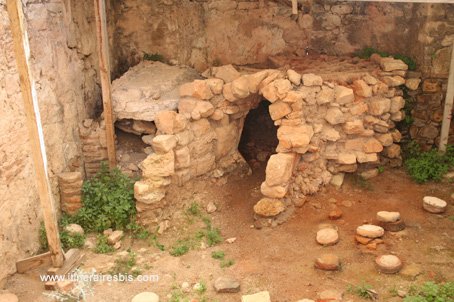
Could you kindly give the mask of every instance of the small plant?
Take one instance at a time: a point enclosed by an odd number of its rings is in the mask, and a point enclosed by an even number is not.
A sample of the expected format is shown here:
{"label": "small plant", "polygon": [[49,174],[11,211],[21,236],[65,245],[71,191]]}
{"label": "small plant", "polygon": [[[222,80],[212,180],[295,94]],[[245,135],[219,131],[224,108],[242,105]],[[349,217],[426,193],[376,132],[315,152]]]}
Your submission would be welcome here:
{"label": "small plant", "polygon": [[386,169],[382,166],[379,166],[377,169],[379,174],[382,174],[385,170]]}
{"label": "small plant", "polygon": [[76,215],[71,218],[72,222],[80,224],[86,231],[92,231],[101,232],[106,229],[110,228],[117,229],[124,229],[134,219],[136,212],[133,188],[134,182],[129,177],[125,175],[118,169],[109,170],[106,164],[102,163],[100,170],[95,177],[85,182],[82,189],[83,197],[82,195],[83,206]]}
{"label": "small plant", "polygon": [[159,242],[159,241],[156,234],[152,234],[154,235],[151,235],[150,240],[150,244],[154,246],[160,250],[163,251],[165,250],[165,246]]}
{"label": "small plant", "polygon": [[449,169],[454,168],[454,145],[447,146],[447,151],[443,154],[439,153],[435,148],[426,152],[422,152],[415,142],[411,142],[405,151],[406,160],[405,161],[405,167],[412,178],[419,183],[423,183],[431,180],[440,181],[445,173],[449,172]]}
{"label": "small plant", "polygon": [[158,53],[151,53],[153,54],[145,53],[144,51],[143,59],[149,61],[158,61],[163,63],[167,62],[166,61],[164,57],[164,56]]}
{"label": "small plant", "polygon": [[410,288],[408,295],[404,298],[403,302],[449,302],[454,301],[454,282],[448,282],[439,284],[432,282],[427,282],[420,286],[414,286]]}
{"label": "small plant", "polygon": [[70,234],[70,233],[66,231],[62,231],[60,234],[60,238],[62,245],[63,249],[67,250],[67,249],[84,247],[83,246],[85,242],[85,236],[81,234],[75,233],[77,234]]}
{"label": "small plant", "polygon": [[204,294],[206,292],[207,288],[207,287],[204,281],[200,281],[195,288],[196,292],[200,295]]}
{"label": "small plant", "polygon": [[373,300],[374,299],[376,294],[371,285],[366,283],[361,283],[360,285],[354,286],[353,285],[349,285],[348,289],[347,289],[349,293],[354,294],[362,298],[367,299]]}
{"label": "small plant", "polygon": [[212,247],[213,246],[221,242],[222,242],[223,239],[218,228],[211,228],[206,231],[206,234],[205,234],[208,246]]}
{"label": "small plant", "polygon": [[187,253],[190,249],[189,242],[186,240],[178,240],[175,246],[172,247],[169,253],[171,255],[176,257],[181,256]]}
{"label": "small plant", "polygon": [[221,261],[220,266],[222,268],[230,267],[231,266],[235,264],[235,261],[231,259],[225,259]]}
{"label": "small plant", "polygon": [[224,251],[213,251],[211,254],[211,256],[213,259],[222,260],[225,258],[225,254]]}
{"label": "small plant", "polygon": [[114,248],[108,244],[108,240],[107,236],[103,235],[98,235],[97,238],[95,249],[94,248],[95,253],[102,254],[110,253],[114,251]]}
{"label": "small plant", "polygon": [[56,291],[42,293],[47,297],[52,299],[52,301],[72,302],[87,301],[89,298],[89,296],[93,296],[93,283],[95,273],[93,270],[88,276],[87,273],[77,268],[71,273],[72,279],[76,281],[73,288],[69,291],[64,293]]}
{"label": "small plant", "polygon": [[187,210],[187,212],[189,215],[196,216],[200,216],[201,214],[200,205],[195,202],[193,202]]}
{"label": "small plant", "polygon": [[133,251],[128,251],[128,256],[120,259],[116,259],[115,261],[115,265],[109,270],[109,274],[114,275],[131,275],[135,277],[137,277],[141,272],[137,269],[133,269],[136,264],[136,255]]}
{"label": "small plant", "polygon": [[133,238],[144,240],[149,238],[151,235],[149,231],[147,230],[142,226],[138,224],[134,221],[135,222],[132,222],[126,226],[126,229],[130,231]]}

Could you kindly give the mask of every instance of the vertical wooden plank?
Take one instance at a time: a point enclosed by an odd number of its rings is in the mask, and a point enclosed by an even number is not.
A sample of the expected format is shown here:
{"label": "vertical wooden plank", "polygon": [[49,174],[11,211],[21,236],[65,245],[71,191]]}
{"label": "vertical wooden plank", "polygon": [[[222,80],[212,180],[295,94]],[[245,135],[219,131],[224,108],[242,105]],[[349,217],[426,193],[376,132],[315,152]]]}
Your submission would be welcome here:
{"label": "vertical wooden plank", "polygon": [[291,0],[292,4],[292,13],[293,15],[297,15],[298,13],[298,4],[297,0]]}
{"label": "vertical wooden plank", "polygon": [[442,123],[440,138],[439,151],[444,152],[446,151],[449,135],[450,125],[452,121],[452,114],[454,98],[454,43],[453,41],[450,67],[449,71],[447,92],[445,101],[443,118]]}
{"label": "vertical wooden plank", "polygon": [[43,132],[40,117],[37,95],[29,64],[30,50],[25,18],[20,0],[7,0],[7,7],[13,39],[14,49],[18,72],[20,77],[20,83],[24,105],[31,147],[31,153],[35,168],[40,202],[53,265],[59,267],[63,266],[64,256],[60,242],[54,204],[53,196],[50,187],[47,170],[47,160]]}
{"label": "vertical wooden plank", "polygon": [[109,165],[112,168],[116,166],[115,136],[112,112],[111,89],[110,62],[109,55],[107,30],[105,0],[94,0],[96,23],[97,45],[99,62],[100,76],[102,89],[103,109],[106,128],[106,136]]}

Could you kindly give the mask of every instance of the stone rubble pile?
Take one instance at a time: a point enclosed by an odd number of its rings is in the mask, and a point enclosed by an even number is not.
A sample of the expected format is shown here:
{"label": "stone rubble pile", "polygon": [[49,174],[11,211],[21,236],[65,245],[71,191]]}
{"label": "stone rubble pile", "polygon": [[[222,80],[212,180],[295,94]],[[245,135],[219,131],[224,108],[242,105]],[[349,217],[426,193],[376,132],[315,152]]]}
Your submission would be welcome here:
{"label": "stone rubble pile", "polygon": [[[165,197],[169,185],[183,185],[192,178],[209,173],[216,169],[225,172],[232,170],[234,166],[244,162],[237,150],[245,117],[264,98],[270,102],[269,111],[276,126],[279,143],[275,154],[270,157],[266,169],[266,178],[260,187],[264,198],[278,199],[315,193],[335,176],[378,167],[386,163],[396,166],[401,164],[399,141],[401,137],[394,124],[403,119],[404,98],[398,86],[405,82],[406,65],[402,61],[389,58],[377,59],[377,73],[363,76],[350,83],[325,82],[320,76],[313,74],[303,74],[300,78],[294,70],[284,71],[269,69],[250,74],[241,74],[230,66],[218,67],[210,73],[217,77],[182,84],[179,91],[178,112],[166,110],[155,113],[154,120],[157,130],[151,144],[153,151],[140,165],[142,179],[135,184],[135,196],[138,201],[137,207],[142,216],[149,216],[144,220],[154,222],[158,221],[166,204]],[[259,211],[257,215],[270,216]]]}

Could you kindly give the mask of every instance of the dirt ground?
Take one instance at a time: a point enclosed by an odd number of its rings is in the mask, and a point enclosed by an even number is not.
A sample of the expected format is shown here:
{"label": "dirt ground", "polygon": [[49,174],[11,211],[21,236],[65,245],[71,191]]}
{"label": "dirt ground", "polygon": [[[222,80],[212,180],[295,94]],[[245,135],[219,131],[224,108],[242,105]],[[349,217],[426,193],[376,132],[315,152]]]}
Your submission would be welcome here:
{"label": "dirt ground", "polygon": [[[265,290],[269,291],[273,302],[295,301],[305,298],[316,299],[319,292],[329,289],[336,289],[344,292],[344,301],[363,301],[347,291],[348,285],[369,284],[379,293],[379,301],[400,301],[399,297],[392,297],[392,289],[406,289],[413,283],[421,283],[428,280],[454,280],[454,213],[453,200],[449,197],[454,191],[453,183],[426,184],[420,185],[412,182],[403,170],[388,170],[366,183],[359,183],[348,177],[340,191],[330,186],[318,194],[308,198],[304,205],[296,209],[286,223],[275,227],[254,228],[253,206],[259,198],[259,188],[264,176],[263,167],[249,176],[226,176],[229,181],[219,181],[215,184],[205,179],[196,180],[187,185],[178,199],[171,202],[181,209],[179,217],[170,222],[170,228],[158,239],[167,249],[162,252],[145,240],[124,239],[122,250],[130,249],[137,253],[138,267],[142,274],[157,274],[160,278],[159,282],[105,283],[94,283],[94,295],[87,301],[130,301],[133,296],[143,291],[153,291],[160,295],[162,301],[170,301],[170,293],[184,282],[190,283],[191,287],[198,282],[206,283],[207,290],[202,296],[193,290],[183,296],[197,299],[189,301],[240,301],[241,295]],[[187,205],[196,202],[203,207],[211,201],[217,205],[218,210],[212,214],[204,214],[211,217],[213,226],[220,228],[223,238],[237,237],[235,243],[224,242],[213,247],[197,247],[181,257],[172,257],[167,250],[177,239],[189,236],[202,227],[203,223],[184,214]],[[383,243],[376,250],[369,250],[355,243],[354,238],[356,227],[366,222],[375,223],[376,212],[382,210],[399,211],[407,226],[405,230],[397,233],[386,232]],[[23,274],[17,274],[11,277],[7,285],[8,290],[18,295],[21,301],[52,301],[43,295],[43,285],[39,280],[39,274],[43,269]],[[416,264],[422,271],[414,282],[402,274],[390,275],[379,274],[374,266],[375,256],[386,253],[398,254],[405,266]],[[335,246],[323,247],[316,243],[315,236],[320,223],[333,223],[339,228],[340,240]],[[99,272],[105,272],[112,266],[118,252],[111,255],[98,255],[86,250],[86,259],[82,267],[85,271],[93,267]],[[218,276],[233,276],[241,280],[241,292],[234,294],[215,294],[212,284]],[[325,252],[334,253],[340,257],[342,264],[341,271],[327,272],[314,269],[314,259]],[[422,198],[426,195],[434,195],[449,202],[448,211],[442,215],[431,214],[422,210]],[[210,253],[221,250],[225,252],[226,258],[234,260],[234,264],[227,268],[220,268],[220,261],[212,258]],[[328,213],[336,204],[344,213],[340,220],[332,221],[328,220]]]}

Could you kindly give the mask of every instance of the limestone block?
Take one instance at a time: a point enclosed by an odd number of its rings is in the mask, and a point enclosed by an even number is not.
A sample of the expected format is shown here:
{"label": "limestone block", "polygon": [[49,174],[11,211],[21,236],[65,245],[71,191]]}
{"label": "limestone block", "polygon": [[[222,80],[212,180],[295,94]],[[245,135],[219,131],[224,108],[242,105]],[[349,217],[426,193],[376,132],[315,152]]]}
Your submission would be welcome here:
{"label": "limestone block", "polygon": [[366,112],[367,112],[368,108],[367,104],[364,102],[359,102],[350,107],[350,110],[351,114],[356,115],[360,115]]}
{"label": "limestone block", "polygon": [[407,65],[401,60],[396,59],[392,58],[381,58],[380,62],[380,66],[383,71],[405,70],[408,70],[408,65]]}
{"label": "limestone block", "polygon": [[355,93],[360,96],[365,97],[371,97],[372,95],[372,89],[365,81],[361,80],[355,80],[353,83],[353,88]]}
{"label": "limestone block", "polygon": [[272,186],[280,185],[288,182],[293,172],[297,155],[296,153],[279,153],[271,156],[267,163],[266,172],[266,180],[267,185]]}
{"label": "limestone block", "polygon": [[421,79],[417,78],[409,78],[411,79],[406,79],[405,84],[406,87],[411,90],[417,90],[421,81]]}
{"label": "limestone block", "polygon": [[291,107],[286,103],[284,102],[280,102],[281,101],[273,103],[269,107],[269,112],[271,117],[274,121],[282,118],[288,114],[292,111]]}
{"label": "limestone block", "polygon": [[333,128],[329,126],[324,126],[322,129],[320,136],[321,139],[329,141],[336,141],[340,139],[340,133],[336,130]]}
{"label": "limestone block", "polygon": [[237,98],[241,99],[246,98],[249,94],[249,81],[247,76],[241,76],[233,81],[231,86],[233,95]]}
{"label": "limestone block", "polygon": [[210,78],[211,79],[207,79],[206,82],[210,89],[213,94],[218,95],[222,93],[224,82],[222,79]]}
{"label": "limestone block", "polygon": [[377,116],[381,115],[390,111],[391,107],[391,100],[387,98],[379,97],[374,97],[368,100],[368,112],[373,115]]}
{"label": "limestone block", "polygon": [[363,121],[358,119],[359,120],[347,121],[343,126],[343,130],[344,130],[346,134],[361,134],[363,133],[365,129],[364,128]]}
{"label": "limestone block", "polygon": [[313,135],[313,130],[312,126],[306,125],[301,125],[299,126],[282,126],[278,129],[277,134],[279,141],[279,148],[283,150],[299,149],[298,152],[301,153],[305,153],[308,147],[310,142]]}
{"label": "limestone block", "polygon": [[212,69],[212,73],[215,78],[221,79],[226,83],[232,82],[234,80],[240,77],[242,75],[230,64],[218,67],[213,67]]}
{"label": "limestone block", "polygon": [[274,84],[274,82],[272,82],[261,89],[260,92],[266,100],[267,100],[272,103],[273,103],[280,99],[279,98],[277,94],[277,89]]}
{"label": "limestone block", "polygon": [[233,122],[227,125],[220,127],[215,127],[215,131],[217,139],[215,153],[217,159],[221,158],[225,156],[232,151],[236,149],[238,140],[239,130]]}
{"label": "limestone block", "polygon": [[396,113],[403,109],[405,105],[405,101],[402,96],[398,96],[391,98],[391,102],[390,111],[392,113]]}
{"label": "limestone block", "polygon": [[394,144],[393,144],[390,146],[385,148],[384,153],[385,156],[389,158],[398,158],[400,157],[401,149],[400,145]]}
{"label": "limestone block", "polygon": [[174,172],[174,152],[170,150],[170,152],[163,154],[151,153],[153,154],[148,155],[146,159],[141,163],[140,163],[139,167],[142,171],[142,175],[144,178],[158,176],[162,177],[171,176]]}
{"label": "limestone block", "polygon": [[153,138],[152,143],[153,150],[157,153],[158,153],[162,154],[167,153],[177,146],[177,139],[175,135],[158,135]]}
{"label": "limestone block", "polygon": [[356,139],[351,139],[346,141],[345,144],[345,149],[355,151],[361,151],[367,153],[377,153],[382,151],[383,150],[383,146],[382,145],[377,139],[373,138],[354,138]]}
{"label": "limestone block", "polygon": [[283,198],[286,194],[288,189],[288,185],[282,186],[279,185],[270,187],[271,186],[268,186],[266,182],[263,182],[261,185],[261,193],[265,196],[271,198]]}
{"label": "limestone block", "polygon": [[335,97],[334,89],[331,88],[327,86],[322,86],[321,91],[317,93],[316,97],[317,103],[317,104],[322,105],[324,104],[333,102]]}
{"label": "limestone block", "polygon": [[175,168],[176,170],[184,168],[188,168],[190,165],[190,151],[188,147],[187,146],[175,150]]}
{"label": "limestone block", "polygon": [[287,94],[292,88],[292,86],[289,80],[285,79],[278,79],[274,81],[274,85],[276,88],[276,93],[278,98],[281,99],[285,98]]}
{"label": "limestone block", "polygon": [[281,200],[277,199],[267,198],[263,198],[257,202],[254,206],[253,208],[255,213],[261,216],[266,217],[272,217],[277,215],[285,210],[285,206]]}
{"label": "limestone block", "polygon": [[382,78],[382,80],[383,82],[390,87],[395,87],[406,84],[405,83],[405,79],[403,77],[399,76],[386,76]]}
{"label": "limestone block", "polygon": [[354,94],[353,89],[338,85],[334,88],[336,102],[340,104],[346,104],[350,103],[354,101]]}
{"label": "limestone block", "polygon": [[254,94],[257,93],[262,82],[263,81],[268,77],[269,73],[269,71],[268,70],[264,70],[250,75],[248,76],[249,84],[249,92]]}
{"label": "limestone block", "polygon": [[187,127],[188,123],[187,119],[184,115],[176,113],[175,111],[161,111],[156,114],[155,121],[156,126],[159,131],[164,134],[174,134],[183,131]]}
{"label": "limestone block", "polygon": [[376,137],[384,147],[387,147],[393,144],[394,140],[393,141],[393,137],[391,133],[384,133],[386,134],[381,134]]}
{"label": "limestone block", "polygon": [[208,83],[204,80],[194,80],[193,82],[187,83],[184,84],[180,86],[179,92],[181,97],[183,97],[187,96],[192,97],[203,100],[208,100],[212,98],[213,94]]}
{"label": "limestone block", "polygon": [[325,116],[325,120],[329,122],[331,125],[335,125],[340,124],[345,122],[345,117],[341,110],[339,108],[335,107],[330,107],[327,112]]}
{"label": "limestone block", "polygon": [[356,162],[356,156],[353,152],[345,153],[347,152],[342,152],[338,154],[337,162],[340,164],[355,164]]}
{"label": "limestone block", "polygon": [[215,168],[215,155],[211,153],[207,153],[206,155],[198,158],[193,158],[191,161],[191,175],[195,176],[199,176],[209,172]]}
{"label": "limestone block", "polygon": [[323,79],[319,76],[314,74],[308,73],[310,74],[303,74],[302,77],[303,85],[306,86],[321,86],[323,83]]}
{"label": "limestone block", "polygon": [[287,71],[287,76],[291,83],[297,86],[301,84],[301,82],[302,76],[298,73],[295,71],[291,69],[290,69],[288,70]]}
{"label": "limestone block", "polygon": [[298,103],[302,104],[303,98],[303,94],[299,91],[289,91],[286,96],[283,100],[283,102],[291,104]]}
{"label": "limestone block", "polygon": [[228,83],[224,84],[222,93],[225,98],[226,99],[230,102],[234,102],[238,100],[238,98],[234,96],[232,87],[232,83]]}

